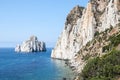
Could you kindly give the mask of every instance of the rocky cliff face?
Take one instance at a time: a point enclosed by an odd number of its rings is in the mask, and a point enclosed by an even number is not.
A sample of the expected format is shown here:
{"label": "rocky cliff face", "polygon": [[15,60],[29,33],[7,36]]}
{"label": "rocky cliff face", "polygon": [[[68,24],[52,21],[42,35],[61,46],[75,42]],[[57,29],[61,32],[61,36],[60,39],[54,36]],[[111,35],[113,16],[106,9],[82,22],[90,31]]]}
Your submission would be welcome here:
{"label": "rocky cliff face", "polygon": [[75,52],[77,52],[77,49],[78,51],[80,46],[79,45],[80,43],[76,41],[79,41],[79,38],[77,38],[78,36],[78,30],[79,26],[78,26],[80,19],[81,18],[83,13],[81,12],[85,9],[82,7],[77,6],[75,7],[74,8],[68,15],[67,18],[65,25],[65,27],[58,40],[56,46],[52,52],[52,53],[51,57],[55,58],[66,59],[71,58],[73,57]]}
{"label": "rocky cliff face", "polygon": [[25,41],[20,45],[18,44],[15,49],[16,52],[37,52],[46,51],[46,47],[44,42],[42,42],[38,41],[37,37],[35,36],[31,36],[29,40]]}
{"label": "rocky cliff face", "polygon": [[120,45],[119,47],[120,43],[120,39],[119,41],[120,37],[120,23],[118,24],[117,25],[113,27],[112,25],[111,28],[106,29],[106,30],[95,35],[95,37],[84,46],[81,48],[79,52],[75,55],[73,59],[70,60],[70,66],[74,67],[75,70],[80,73],[81,71],[84,67],[87,61],[93,58],[97,57],[101,57],[106,54],[110,52],[114,49],[116,50],[120,50]]}
{"label": "rocky cliff face", "polygon": [[[115,74],[115,75],[113,74],[118,72],[119,73],[117,69],[117,71],[115,71],[114,70],[116,69],[112,67],[111,66],[116,65],[118,65],[120,68],[120,57],[119,59],[120,53],[120,23],[113,27],[114,26],[112,26],[104,31],[101,32],[96,34],[95,37],[84,46],[80,49],[80,51],[76,54],[74,58],[69,61],[69,65],[75,70],[79,73],[80,73],[76,78],[75,80],[88,80],[88,77],[92,76],[92,78],[97,76],[99,75],[100,77],[98,79],[94,79],[97,80],[101,78],[102,78],[101,75],[102,75],[105,77],[101,80],[106,80],[108,78],[110,79],[111,80],[114,78],[116,80],[120,80],[116,78],[120,78],[119,75],[119,74]],[[111,70],[112,71],[113,71],[109,77],[106,74],[109,74]],[[116,54],[117,51],[117,57],[113,56]],[[105,61],[105,57],[109,59]],[[98,70],[97,71],[93,71],[93,66],[94,68],[94,70]],[[97,59],[99,58],[100,59],[96,61],[94,60]],[[108,55],[111,55],[111,57],[108,57]],[[100,60],[103,60],[101,65],[101,62]],[[114,65],[114,63],[114,62],[118,63]],[[99,66],[101,66],[102,69],[99,68]],[[110,67],[109,65],[110,62],[111,65]],[[87,73],[91,74],[89,76]],[[88,69],[89,67],[89,71],[87,71]],[[113,61],[113,62],[110,61],[114,60]],[[86,73],[87,75],[87,76],[86,78]],[[91,80],[90,77],[89,79]],[[99,63],[100,65],[98,65]],[[106,64],[106,68],[105,66]],[[109,68],[109,70],[107,69]],[[104,72],[105,70],[105,73]]]}
{"label": "rocky cliff face", "polygon": [[81,48],[87,44],[87,42],[91,41],[98,32],[100,32],[104,31],[112,26],[114,27],[115,26],[120,22],[120,0],[90,0],[88,3],[86,8],[81,7],[77,6],[72,9],[74,10],[71,10],[66,19],[65,27],[59,38],[55,47],[52,51],[51,57],[53,58],[66,59],[73,59],[77,53],[81,50]]}

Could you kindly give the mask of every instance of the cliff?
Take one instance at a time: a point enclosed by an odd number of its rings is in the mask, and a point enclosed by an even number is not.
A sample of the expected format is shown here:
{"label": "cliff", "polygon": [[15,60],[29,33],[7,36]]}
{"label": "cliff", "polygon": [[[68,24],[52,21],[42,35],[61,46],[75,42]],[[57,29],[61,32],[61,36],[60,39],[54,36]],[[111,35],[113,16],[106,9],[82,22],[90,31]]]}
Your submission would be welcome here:
{"label": "cliff", "polygon": [[[118,50],[120,50],[120,45],[119,39],[120,39],[118,35],[119,35],[120,31],[120,0],[90,0],[88,3],[86,8],[81,7],[77,6],[72,9],[74,10],[71,10],[66,19],[65,27],[64,28],[57,42],[55,47],[52,51],[51,57],[53,58],[62,59],[69,59],[70,66],[75,69],[78,73],[81,73],[83,69],[89,60],[90,59],[97,57],[101,57],[107,53],[108,53],[114,48]],[[76,78],[76,80],[80,80],[78,79]],[[114,37],[115,35],[115,39]],[[112,40],[111,38],[112,36]],[[120,64],[119,62],[118,64]]]}
{"label": "cliff", "polygon": [[66,59],[70,59],[74,58],[75,55],[79,52],[81,48],[87,44],[87,42],[91,41],[94,37],[94,36],[97,32],[101,32],[104,31],[112,26],[114,27],[115,26],[120,22],[120,1],[118,0],[90,0],[88,3],[86,8],[85,8],[78,6],[74,7],[73,10],[71,10],[66,19],[65,27],[64,28],[57,42],[55,47],[52,51],[51,57],[53,58]]}
{"label": "cliff", "polygon": [[42,42],[38,41],[37,37],[35,36],[31,36],[29,40],[24,41],[21,45],[18,44],[15,49],[16,52],[37,52],[46,51],[46,47],[44,42]]}
{"label": "cliff", "polygon": [[95,37],[84,46],[81,48],[79,52],[75,56],[71,61],[70,59],[69,65],[80,74],[79,75],[75,80],[119,80],[120,78],[119,74],[120,72],[120,23],[118,24],[114,27],[112,26],[104,31],[96,34]]}

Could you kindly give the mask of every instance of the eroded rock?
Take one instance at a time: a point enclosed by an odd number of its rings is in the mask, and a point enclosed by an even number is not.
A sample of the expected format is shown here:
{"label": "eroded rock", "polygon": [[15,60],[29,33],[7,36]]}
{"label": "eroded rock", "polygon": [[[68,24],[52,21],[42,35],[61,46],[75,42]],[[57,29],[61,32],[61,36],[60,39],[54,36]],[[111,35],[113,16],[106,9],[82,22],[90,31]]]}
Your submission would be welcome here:
{"label": "eroded rock", "polygon": [[16,52],[37,52],[46,51],[46,47],[45,42],[38,41],[38,40],[36,36],[31,36],[29,40],[24,41],[21,45],[17,45],[15,49]]}

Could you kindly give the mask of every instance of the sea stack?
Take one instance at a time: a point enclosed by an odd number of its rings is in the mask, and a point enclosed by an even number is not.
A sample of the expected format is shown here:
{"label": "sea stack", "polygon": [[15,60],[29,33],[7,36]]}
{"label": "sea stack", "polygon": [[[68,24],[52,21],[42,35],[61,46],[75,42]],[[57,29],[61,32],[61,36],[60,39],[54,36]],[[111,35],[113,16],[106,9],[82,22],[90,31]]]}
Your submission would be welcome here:
{"label": "sea stack", "polygon": [[46,47],[45,42],[39,41],[38,40],[36,36],[31,36],[28,40],[24,41],[21,45],[18,44],[15,49],[16,52],[41,52],[46,51]]}

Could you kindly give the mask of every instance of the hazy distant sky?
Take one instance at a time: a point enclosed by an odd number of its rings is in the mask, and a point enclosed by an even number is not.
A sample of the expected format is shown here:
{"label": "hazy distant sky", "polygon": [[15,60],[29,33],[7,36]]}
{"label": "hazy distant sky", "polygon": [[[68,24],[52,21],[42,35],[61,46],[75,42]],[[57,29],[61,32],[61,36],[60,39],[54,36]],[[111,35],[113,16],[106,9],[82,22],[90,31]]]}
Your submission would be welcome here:
{"label": "hazy distant sky", "polygon": [[15,47],[16,44],[21,42],[27,39],[32,35],[33,35],[37,36],[40,41],[44,41],[46,42],[48,47],[54,46],[56,42],[58,37],[62,31],[64,27],[65,20],[67,15],[73,7],[77,5],[86,6],[88,1],[89,0],[0,0],[0,47]]}

